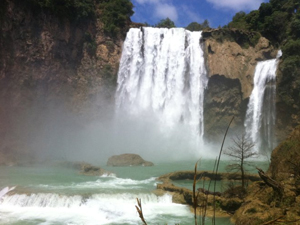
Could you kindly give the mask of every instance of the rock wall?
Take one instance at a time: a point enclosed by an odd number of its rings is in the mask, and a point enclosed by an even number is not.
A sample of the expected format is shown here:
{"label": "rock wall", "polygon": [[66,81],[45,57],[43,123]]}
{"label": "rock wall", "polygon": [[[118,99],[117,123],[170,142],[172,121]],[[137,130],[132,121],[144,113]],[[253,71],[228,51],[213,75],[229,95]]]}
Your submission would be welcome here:
{"label": "rock wall", "polygon": [[235,119],[231,127],[231,132],[235,133],[242,129],[245,115],[249,98],[253,88],[253,79],[256,63],[260,61],[276,57],[277,50],[273,48],[268,40],[256,33],[248,32],[232,29],[215,29],[203,32],[203,42],[206,58],[209,80],[205,100],[205,104],[204,121],[207,138],[212,139],[217,139],[223,136],[230,120],[234,115]]}
{"label": "rock wall", "polygon": [[[29,2],[16,0],[7,0],[1,3],[0,34],[0,125],[1,129],[0,134],[1,141],[0,152],[6,153],[15,151],[25,152],[29,147],[25,144],[34,129],[38,130],[46,119],[46,115],[55,111],[55,115],[51,115],[57,120],[57,116],[70,112],[90,118],[96,114],[90,115],[91,108],[96,108],[93,112],[106,106],[97,100],[101,95],[108,99],[113,96],[115,83],[122,46],[128,26],[122,28],[122,32],[114,39],[104,34],[100,11],[98,10],[95,18],[79,20],[72,20],[67,18],[60,18],[45,10],[37,10],[31,6]],[[128,17],[128,24],[131,22]]]}
{"label": "rock wall", "polygon": [[[102,109],[108,106],[102,100],[107,101],[111,100],[114,94],[118,66],[126,31],[131,26],[139,26],[143,24],[131,24],[129,19],[127,24],[116,38],[112,38],[104,34],[101,18],[101,10],[97,10],[97,18],[78,21],[56,17],[49,12],[32,10],[26,2],[18,0],[5,0],[6,4],[1,5],[0,28],[0,125],[3,129],[0,130],[0,135],[2,142],[0,146],[0,153],[6,154],[12,151],[22,151],[27,148],[24,139],[27,139],[28,127],[40,127],[45,119],[45,115],[54,110],[54,117],[67,111],[84,116],[89,119],[97,115],[89,113],[96,112],[98,116]],[[242,128],[248,100],[252,90],[254,70],[258,61],[274,58],[277,52],[270,44],[268,40],[260,36],[256,33],[240,31],[232,29],[215,29],[203,31],[203,42],[209,79],[205,102],[205,127],[207,139],[216,139],[222,136],[231,118],[235,116],[231,131],[235,133]],[[284,123],[290,118],[284,118],[278,121],[284,131]],[[63,122],[64,118],[57,122]],[[14,157],[9,161],[15,161]],[[282,136],[287,133],[283,131]]]}

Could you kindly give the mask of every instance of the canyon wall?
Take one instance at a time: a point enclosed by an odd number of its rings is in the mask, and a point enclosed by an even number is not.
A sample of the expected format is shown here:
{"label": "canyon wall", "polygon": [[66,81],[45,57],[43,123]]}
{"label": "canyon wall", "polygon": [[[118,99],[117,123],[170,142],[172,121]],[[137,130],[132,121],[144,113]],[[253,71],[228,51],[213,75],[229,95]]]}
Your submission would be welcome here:
{"label": "canyon wall", "polygon": [[[26,152],[26,141],[30,135],[36,135],[28,130],[32,127],[41,127],[47,113],[55,111],[53,117],[69,112],[88,120],[98,116],[103,108],[107,107],[107,102],[113,103],[119,61],[122,51],[122,46],[126,33],[130,26],[138,26],[142,24],[131,24],[129,17],[126,25],[121,27],[119,33],[113,38],[105,33],[100,9],[96,10],[96,17],[80,20],[74,20],[63,17],[58,17],[47,11],[33,8],[23,1],[15,0],[2,1],[0,24],[0,106],[0,136],[1,140],[0,153],[6,155],[9,151]],[[257,62],[268,59],[275,58],[277,52],[267,39],[254,32],[248,32],[232,29],[212,29],[203,31],[203,46],[205,54],[209,80],[205,95],[204,116],[205,134],[207,139],[214,140],[222,137],[230,119],[234,116],[234,121],[230,131],[234,134],[242,129],[247,106],[253,86],[253,76]],[[277,106],[278,116],[278,127],[277,132],[279,141],[286,136],[297,123],[299,117],[288,114],[283,100],[278,98]],[[278,86],[283,86],[280,82],[284,80],[279,71]],[[290,86],[284,81],[285,88]],[[295,113],[298,106],[294,103]],[[58,123],[65,122],[63,118]],[[79,123],[76,116],[75,123]],[[13,158],[9,161],[17,160]]]}
{"label": "canyon wall", "polygon": [[230,131],[234,134],[242,130],[248,102],[253,88],[253,81],[254,73],[257,62],[276,57],[277,51],[271,45],[269,41],[255,32],[248,32],[232,29],[215,29],[202,32],[204,41],[203,46],[205,50],[209,81],[206,93],[204,110],[205,109],[204,121],[206,134],[209,139],[222,137],[231,118],[235,117]]}
{"label": "canyon wall", "polygon": [[[121,54],[123,40],[128,29],[127,25],[121,28],[120,32],[113,38],[105,34],[101,17],[101,10],[96,10],[97,15],[92,18],[77,20],[66,16],[59,17],[50,12],[31,5],[29,1],[8,0],[1,3],[4,10],[0,20],[1,27],[0,32],[0,123],[1,130],[0,135],[1,140],[0,153],[5,154],[12,152],[20,152],[22,158],[23,152],[30,151],[27,141],[30,135],[36,135],[37,130],[45,125],[45,120],[52,119],[58,123],[66,122],[62,115],[71,113],[77,117],[84,115],[85,119],[95,117],[96,113],[101,113],[101,108],[106,107],[103,101],[111,101],[114,95],[115,86],[119,60]],[[17,160],[14,155],[8,162]],[[131,21],[128,17],[128,26]]]}

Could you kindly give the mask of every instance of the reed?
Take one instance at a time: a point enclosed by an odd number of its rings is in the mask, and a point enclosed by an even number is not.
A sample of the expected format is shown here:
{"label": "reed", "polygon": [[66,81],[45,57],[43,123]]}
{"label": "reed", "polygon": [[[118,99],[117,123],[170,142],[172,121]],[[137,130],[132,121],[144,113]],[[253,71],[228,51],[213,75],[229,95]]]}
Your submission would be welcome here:
{"label": "reed", "polygon": [[[233,116],[231,120],[229,123],[225,132],[223,140],[221,146],[219,153],[219,154],[218,158],[216,162],[216,167],[214,183],[214,193],[216,192],[216,180],[218,172],[219,165],[223,148],[227,134],[230,126],[234,118]],[[215,225],[215,221],[216,207],[215,195],[214,195],[213,200],[213,204],[214,208],[213,213],[212,224]]]}
{"label": "reed", "polygon": [[135,206],[136,208],[140,218],[143,223],[143,225],[147,225],[147,224],[144,218],[142,208],[141,199],[138,199],[137,197],[137,205]]}

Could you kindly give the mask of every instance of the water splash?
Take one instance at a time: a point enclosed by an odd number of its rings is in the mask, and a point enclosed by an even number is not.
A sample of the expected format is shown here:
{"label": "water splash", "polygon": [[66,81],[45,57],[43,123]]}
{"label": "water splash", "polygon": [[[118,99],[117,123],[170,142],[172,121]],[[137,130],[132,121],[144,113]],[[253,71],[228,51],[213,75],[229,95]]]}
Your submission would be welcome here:
{"label": "water splash", "polygon": [[120,64],[118,78],[118,86],[116,96],[116,104],[118,111],[122,110],[137,117],[142,116],[149,113],[156,117],[160,125],[161,130],[167,132],[178,124],[182,124],[189,127],[187,128],[192,131],[192,139],[201,141],[204,133],[203,116],[203,111],[204,89],[206,88],[208,80],[205,67],[203,53],[200,43],[201,37],[201,32],[191,32],[181,28],[166,29],[164,28],[141,28],[143,29],[131,28],[128,33],[125,41]]}
{"label": "water splash", "polygon": [[248,105],[245,122],[246,135],[255,145],[254,147],[255,151],[264,153],[269,151],[273,149],[275,140],[274,139],[274,130],[276,115],[275,105],[276,91],[276,71],[279,60],[282,54],[281,49],[277,55],[276,59],[266,60],[268,61],[259,62],[256,67],[254,77],[254,87],[251,94]]}
{"label": "water splash", "polygon": [[1,215],[0,220],[0,224],[14,224],[20,222],[31,224],[72,224],[77,225],[84,224],[88,225],[101,224],[138,224],[140,221],[138,217],[134,206],[136,203],[136,198],[143,199],[144,213],[146,218],[152,221],[159,219],[162,215],[166,215],[189,217],[190,213],[189,208],[186,206],[172,203],[172,195],[165,195],[158,197],[154,194],[138,193],[103,194],[84,195],[86,196],[76,195],[71,196],[46,193],[16,194],[4,197],[0,204],[0,211]]}

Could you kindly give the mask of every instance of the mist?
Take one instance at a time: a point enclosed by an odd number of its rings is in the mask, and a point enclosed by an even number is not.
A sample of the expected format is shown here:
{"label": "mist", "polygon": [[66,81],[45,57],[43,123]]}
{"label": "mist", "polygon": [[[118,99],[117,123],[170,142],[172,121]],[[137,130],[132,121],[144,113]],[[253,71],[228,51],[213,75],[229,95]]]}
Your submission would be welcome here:
{"label": "mist", "polygon": [[[187,125],[182,123],[172,125],[165,123],[154,113],[150,111],[145,111],[141,114],[133,114],[124,110],[116,110],[114,97],[108,98],[104,95],[98,95],[91,104],[89,108],[85,108],[78,112],[74,111],[65,100],[58,99],[48,102],[46,95],[39,95],[32,103],[29,108],[23,109],[14,119],[14,135],[21,143],[22,147],[21,151],[25,151],[31,154],[36,161],[49,160],[78,161],[85,161],[93,163],[105,163],[110,156],[125,153],[132,153],[139,154],[146,160],[154,161],[185,160],[193,159],[197,160],[200,157],[210,157],[212,153],[217,152],[208,144],[202,145]],[[110,96],[115,96],[115,91],[113,88],[105,91],[110,92]]]}

